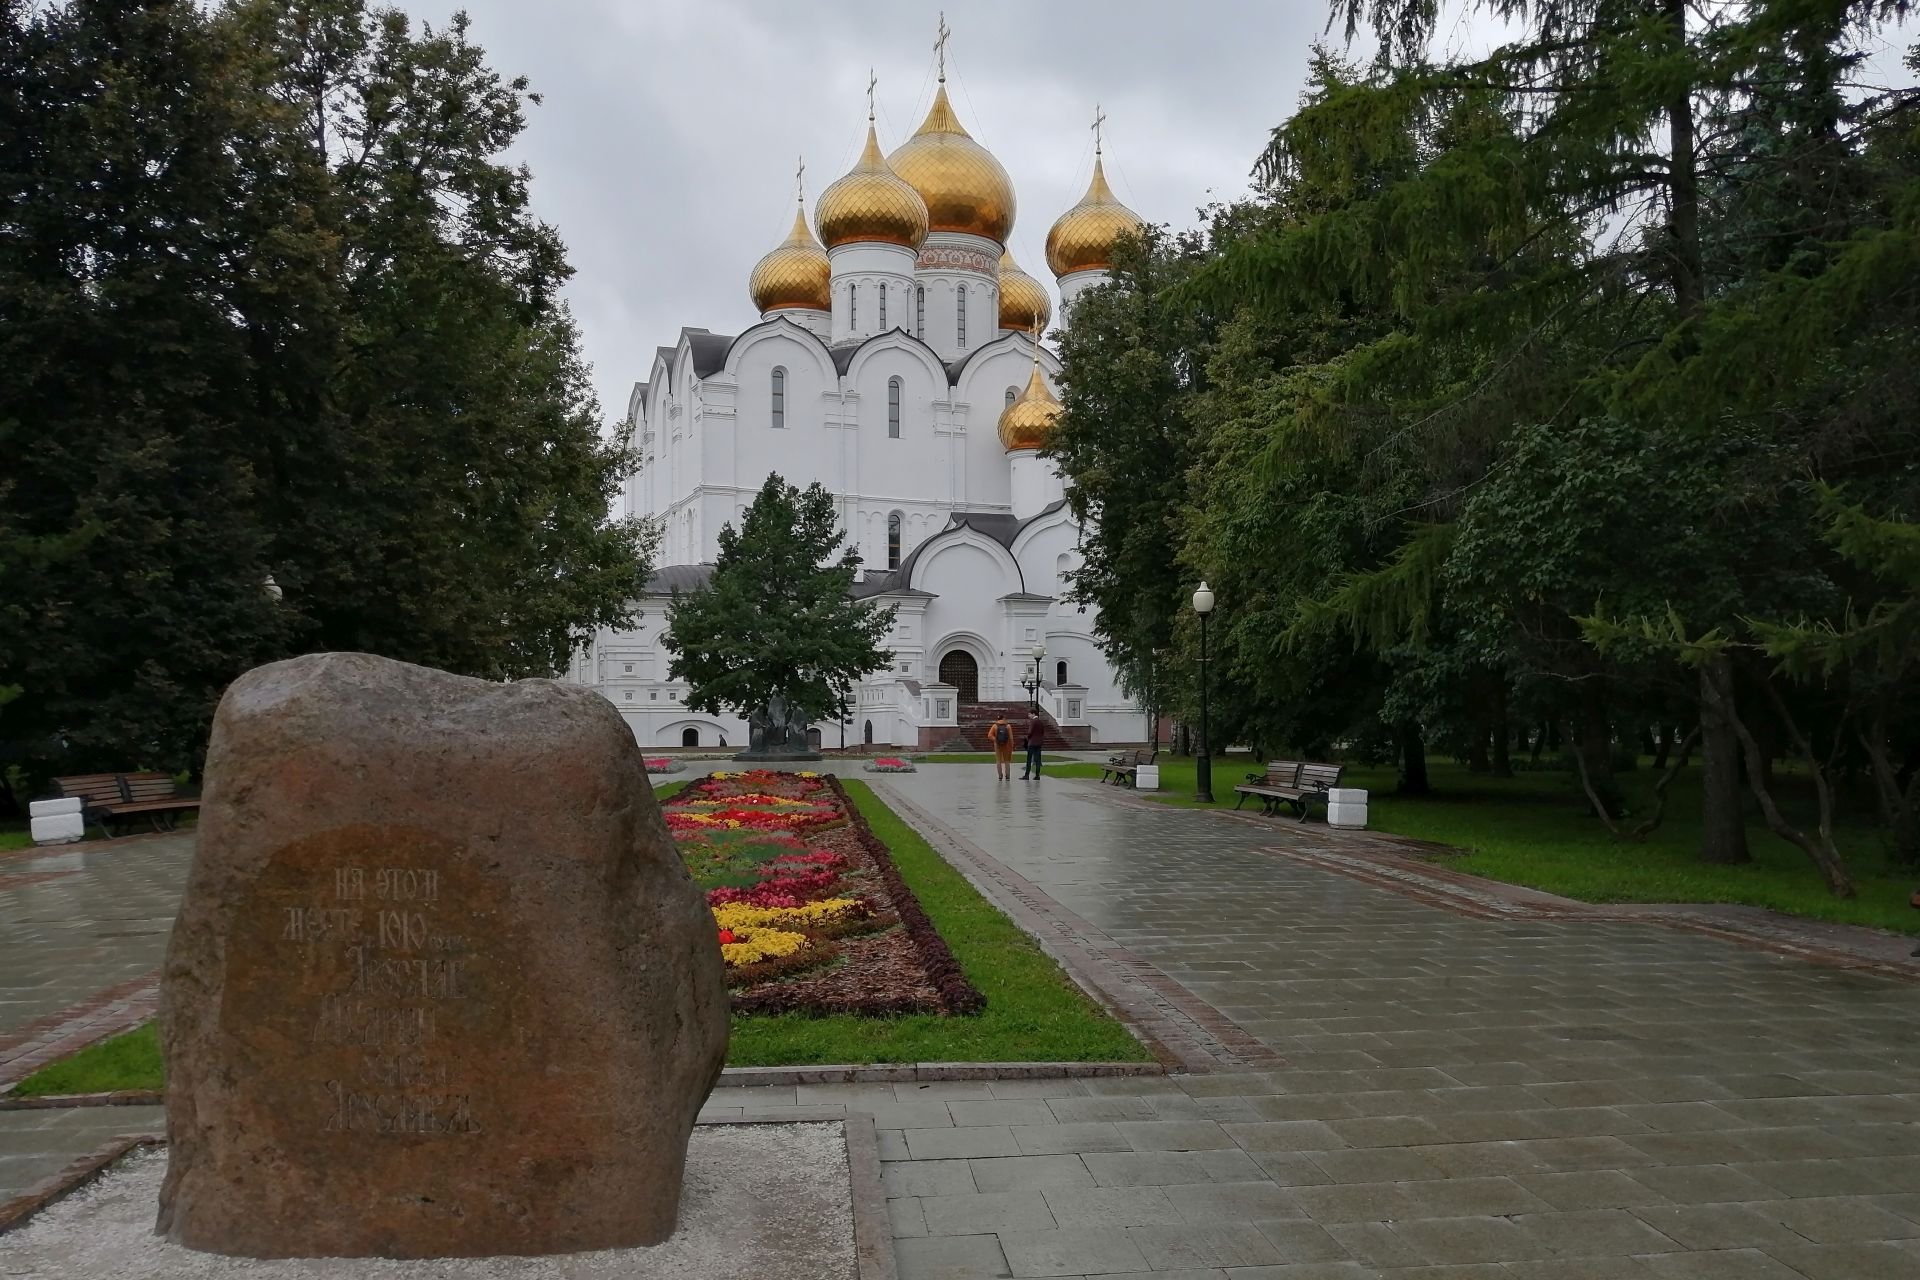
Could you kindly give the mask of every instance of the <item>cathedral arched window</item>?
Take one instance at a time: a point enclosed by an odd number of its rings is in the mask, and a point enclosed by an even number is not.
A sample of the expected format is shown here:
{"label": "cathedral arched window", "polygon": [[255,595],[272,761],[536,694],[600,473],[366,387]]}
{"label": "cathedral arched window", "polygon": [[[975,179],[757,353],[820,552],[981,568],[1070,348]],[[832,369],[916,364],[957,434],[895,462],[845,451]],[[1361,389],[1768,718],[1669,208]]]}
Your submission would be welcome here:
{"label": "cathedral arched window", "polygon": [[916,286],[915,299],[915,327],[916,335],[924,339],[926,326],[925,313],[925,286]]}
{"label": "cathedral arched window", "polygon": [[1068,666],[1066,661],[1062,660],[1057,662],[1057,677],[1056,682],[1057,686],[1065,686],[1067,683],[1067,678]]}
{"label": "cathedral arched window", "polygon": [[967,291],[965,285],[959,285],[957,291],[957,344],[961,349],[965,348],[967,341]]}
{"label": "cathedral arched window", "polygon": [[1008,386],[1005,392],[1005,405],[1011,407],[1014,403],[1017,397],[1016,387]]}
{"label": "cathedral arched window", "polygon": [[787,370],[783,367],[774,367],[771,376],[771,426],[776,429],[784,428]]}
{"label": "cathedral arched window", "polygon": [[878,328],[884,332],[887,327],[887,286],[883,283],[879,286],[878,305]]}
{"label": "cathedral arched window", "polygon": [[857,329],[858,324],[857,315],[857,285],[851,282],[848,287],[848,310],[850,327]]}
{"label": "cathedral arched window", "polygon": [[889,570],[898,569],[901,558],[901,552],[903,517],[900,512],[896,511],[889,515],[887,525],[887,566]]}
{"label": "cathedral arched window", "polygon": [[890,438],[899,438],[901,434],[902,380],[898,377],[892,377],[888,383],[888,433]]}

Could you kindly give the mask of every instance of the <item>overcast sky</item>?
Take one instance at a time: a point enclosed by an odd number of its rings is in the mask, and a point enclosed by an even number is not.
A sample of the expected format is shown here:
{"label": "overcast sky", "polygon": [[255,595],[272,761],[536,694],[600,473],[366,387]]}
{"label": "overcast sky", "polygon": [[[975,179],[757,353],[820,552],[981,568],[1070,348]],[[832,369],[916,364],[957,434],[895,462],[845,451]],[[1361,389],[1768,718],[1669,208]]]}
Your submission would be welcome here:
{"label": "overcast sky", "polygon": [[[1009,170],[1018,198],[1013,255],[1053,293],[1042,250],[1048,226],[1084,192],[1092,165],[1091,119],[1097,102],[1105,112],[1107,174],[1118,196],[1149,221],[1191,226],[1199,206],[1245,193],[1248,170],[1269,132],[1296,107],[1312,43],[1326,32],[1326,0],[979,0],[963,5],[927,0],[845,0],[806,4],[764,0],[398,0],[404,10],[437,24],[464,7],[491,65],[505,76],[524,74],[542,97],[514,154],[532,169],[535,210],[563,235],[576,274],[568,290],[606,417],[622,416],[631,384],[646,376],[654,347],[673,343],[682,325],[733,334],[756,320],[745,285],[757,259],[791,227],[795,157],[805,155],[808,202],[852,165],[864,136],[867,69],[875,70],[881,147],[889,151],[916,130],[933,96],[936,14],[946,8],[950,94],[963,124]],[[1482,19],[1463,19],[1456,0],[1435,44],[1451,50],[1488,48],[1495,30]]]}

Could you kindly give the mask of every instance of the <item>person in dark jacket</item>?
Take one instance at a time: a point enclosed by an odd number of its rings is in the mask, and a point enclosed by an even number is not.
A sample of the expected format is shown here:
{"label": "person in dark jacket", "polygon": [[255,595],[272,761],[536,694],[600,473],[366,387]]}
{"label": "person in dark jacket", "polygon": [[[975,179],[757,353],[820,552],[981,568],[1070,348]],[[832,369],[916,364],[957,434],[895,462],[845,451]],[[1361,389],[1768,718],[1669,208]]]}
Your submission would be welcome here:
{"label": "person in dark jacket", "polygon": [[1031,714],[1025,735],[1026,753],[1022,779],[1038,779],[1040,775],[1045,727],[1045,722],[1037,711]]}

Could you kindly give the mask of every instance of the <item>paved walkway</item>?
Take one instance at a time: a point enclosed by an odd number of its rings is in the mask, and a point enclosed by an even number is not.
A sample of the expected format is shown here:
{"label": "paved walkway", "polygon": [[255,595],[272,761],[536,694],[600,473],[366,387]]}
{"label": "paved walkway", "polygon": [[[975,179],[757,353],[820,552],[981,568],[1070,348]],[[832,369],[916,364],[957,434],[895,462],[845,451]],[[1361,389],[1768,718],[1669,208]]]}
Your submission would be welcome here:
{"label": "paved walkway", "polygon": [[1806,962],[1642,921],[1511,920],[1464,915],[1268,850],[1300,837],[1216,816],[1148,809],[1076,782],[998,785],[984,769],[898,776],[883,783],[958,840],[1043,893],[1092,930],[1218,1009],[1285,1060],[1268,1070],[1158,1080],[992,1086],[993,1099],[901,1110],[927,1093],[899,1085],[894,1109],[878,1108],[904,1279],[1164,1273],[1198,1277],[1501,1277],[1869,1280],[1920,1275],[1920,984]]}
{"label": "paved walkway", "polygon": [[[1341,866],[1338,840],[1205,814],[1149,808],[1081,781],[996,784],[987,768],[958,766],[870,780],[903,802],[951,858],[1083,973],[1205,1072],[1150,1079],[722,1090],[709,1108],[802,1116],[869,1110],[879,1126],[902,1280],[1153,1275],[1162,1280],[1365,1280],[1369,1278],[1568,1280],[1869,1280],[1920,1276],[1920,984],[1867,969],[1833,967],[1635,918],[1524,918]],[[44,974],[4,997],[27,1020],[73,994],[41,947],[68,948],[96,985],[128,981],[157,963],[161,940],[132,921],[165,921],[184,861],[182,848],[153,840],[145,870],[120,858],[140,845],[91,850],[58,901],[54,879],[0,889],[0,971]],[[158,1118],[119,1109],[0,1113],[0,1182],[14,1180]]]}

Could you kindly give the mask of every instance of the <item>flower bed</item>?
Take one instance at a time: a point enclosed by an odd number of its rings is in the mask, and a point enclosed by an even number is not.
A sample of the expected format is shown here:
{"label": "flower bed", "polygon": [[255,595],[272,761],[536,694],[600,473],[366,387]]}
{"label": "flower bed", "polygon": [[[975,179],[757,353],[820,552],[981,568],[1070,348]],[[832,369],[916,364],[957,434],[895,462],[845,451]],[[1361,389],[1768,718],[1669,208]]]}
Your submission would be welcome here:
{"label": "flower bed", "polygon": [[916,772],[916,767],[912,761],[903,758],[891,757],[879,757],[863,765],[864,771],[876,773],[895,773]]}
{"label": "flower bed", "polygon": [[893,865],[892,857],[831,775],[757,771],[715,774],[690,784],[663,805],[667,824],[697,881],[706,889],[737,1012],[890,1015],[916,1013],[972,1013],[984,1007],[984,997],[965,979],[948,948]]}
{"label": "flower bed", "polygon": [[671,757],[651,757],[645,759],[645,767],[648,774],[670,774],[683,772],[686,766],[684,761]]}

